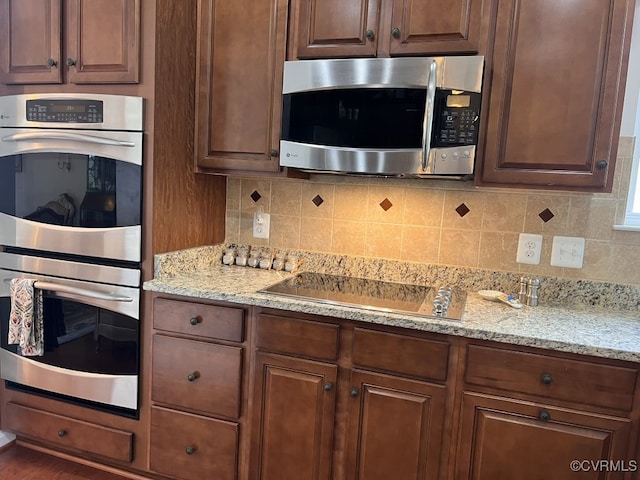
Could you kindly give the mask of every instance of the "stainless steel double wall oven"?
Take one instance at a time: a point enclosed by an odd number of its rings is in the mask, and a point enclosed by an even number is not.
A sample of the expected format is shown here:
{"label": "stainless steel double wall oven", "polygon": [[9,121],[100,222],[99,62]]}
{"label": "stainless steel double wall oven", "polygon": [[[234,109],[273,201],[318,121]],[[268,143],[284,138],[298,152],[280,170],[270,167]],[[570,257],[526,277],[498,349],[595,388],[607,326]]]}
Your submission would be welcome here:
{"label": "stainless steel double wall oven", "polygon": [[[140,336],[142,176],[143,98],[106,95],[43,94],[0,97],[0,322],[1,330],[0,375],[8,388],[49,396],[129,416],[137,416]],[[8,324],[11,305],[10,284],[12,278],[29,278],[35,280],[35,287],[44,293],[44,356],[21,356],[14,345],[8,344]]]}

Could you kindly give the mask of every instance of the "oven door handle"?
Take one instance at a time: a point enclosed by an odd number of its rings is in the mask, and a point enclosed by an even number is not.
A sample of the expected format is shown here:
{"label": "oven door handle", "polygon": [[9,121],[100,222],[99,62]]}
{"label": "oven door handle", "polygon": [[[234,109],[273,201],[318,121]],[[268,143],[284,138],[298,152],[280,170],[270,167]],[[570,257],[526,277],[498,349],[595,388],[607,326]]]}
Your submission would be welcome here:
{"label": "oven door handle", "polygon": [[95,299],[119,302],[133,302],[132,298],[125,296],[115,295],[107,293],[99,292],[92,290],[84,289],[48,282],[36,281],[34,285],[37,289],[45,290],[57,293],[77,295]]}
{"label": "oven door handle", "polygon": [[[101,300],[120,302],[133,302],[133,298],[120,295],[115,295],[107,293],[99,292],[93,290],[85,289],[54,283],[37,280],[34,284],[34,287],[39,289],[62,294],[61,297],[65,294]],[[9,283],[12,279],[5,279],[5,283]]]}
{"label": "oven door handle", "polygon": [[135,147],[135,143],[108,138],[99,137],[91,135],[73,133],[55,132],[29,132],[27,133],[18,133],[2,137],[3,142],[31,141],[48,140],[76,141],[81,142],[104,145],[130,147]]}

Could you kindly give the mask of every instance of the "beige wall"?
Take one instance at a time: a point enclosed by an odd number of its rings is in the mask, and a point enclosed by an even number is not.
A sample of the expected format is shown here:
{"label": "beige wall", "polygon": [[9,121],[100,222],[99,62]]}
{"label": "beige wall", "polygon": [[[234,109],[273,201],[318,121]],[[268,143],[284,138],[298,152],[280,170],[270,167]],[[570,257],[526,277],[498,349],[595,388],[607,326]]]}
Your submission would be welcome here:
{"label": "beige wall", "polygon": [[[229,177],[227,185],[226,242],[278,248],[391,259],[431,264],[441,264],[534,274],[640,284],[640,232],[613,231],[612,224],[624,215],[633,149],[633,137],[623,137],[620,142],[613,192],[609,195],[526,190],[475,188],[468,182],[347,177],[315,175],[309,180]],[[550,267],[551,248],[554,235],[583,237],[587,240],[583,269]],[[522,265],[515,261],[518,238],[520,232],[543,234],[543,251],[540,265]],[[266,240],[252,238],[253,215],[258,205],[271,215],[270,239]],[[555,216],[545,223],[538,214],[548,208]],[[455,209],[464,204],[469,212],[462,217]],[[253,191],[261,196],[256,202],[251,197]],[[323,201],[317,206],[312,200],[319,196]]]}

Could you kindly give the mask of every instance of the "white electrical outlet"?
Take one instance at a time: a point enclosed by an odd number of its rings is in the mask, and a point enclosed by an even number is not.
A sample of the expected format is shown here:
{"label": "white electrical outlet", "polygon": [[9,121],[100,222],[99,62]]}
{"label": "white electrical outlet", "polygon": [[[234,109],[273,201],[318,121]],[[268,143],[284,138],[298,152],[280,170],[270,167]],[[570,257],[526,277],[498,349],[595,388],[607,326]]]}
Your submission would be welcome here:
{"label": "white electrical outlet", "polygon": [[553,266],[573,268],[582,268],[583,264],[584,251],[585,247],[585,239],[580,237],[574,237],[554,236],[552,245],[551,264]]}
{"label": "white electrical outlet", "polygon": [[519,238],[516,260],[518,263],[531,264],[539,264],[541,255],[543,236],[538,234],[532,234],[520,233]]}
{"label": "white electrical outlet", "polygon": [[258,238],[269,239],[270,219],[270,215],[261,211],[254,213],[253,232],[253,237]]}

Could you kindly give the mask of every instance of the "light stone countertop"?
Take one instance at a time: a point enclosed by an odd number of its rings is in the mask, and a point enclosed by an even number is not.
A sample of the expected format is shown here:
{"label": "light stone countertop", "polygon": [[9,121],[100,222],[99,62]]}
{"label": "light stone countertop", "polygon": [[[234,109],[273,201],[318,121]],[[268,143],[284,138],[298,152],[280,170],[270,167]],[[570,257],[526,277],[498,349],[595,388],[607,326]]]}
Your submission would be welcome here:
{"label": "light stone countertop", "polygon": [[590,307],[566,308],[542,306],[528,307],[518,310],[501,303],[484,300],[475,292],[468,292],[465,311],[461,321],[382,312],[361,308],[341,306],[279,296],[258,291],[292,275],[287,273],[236,266],[212,265],[205,269],[165,276],[144,283],[145,290],[202,299],[214,300],[329,316],[369,323],[401,327],[411,329],[548,349],[629,361],[640,362],[640,313],[632,311],[607,311]]}

